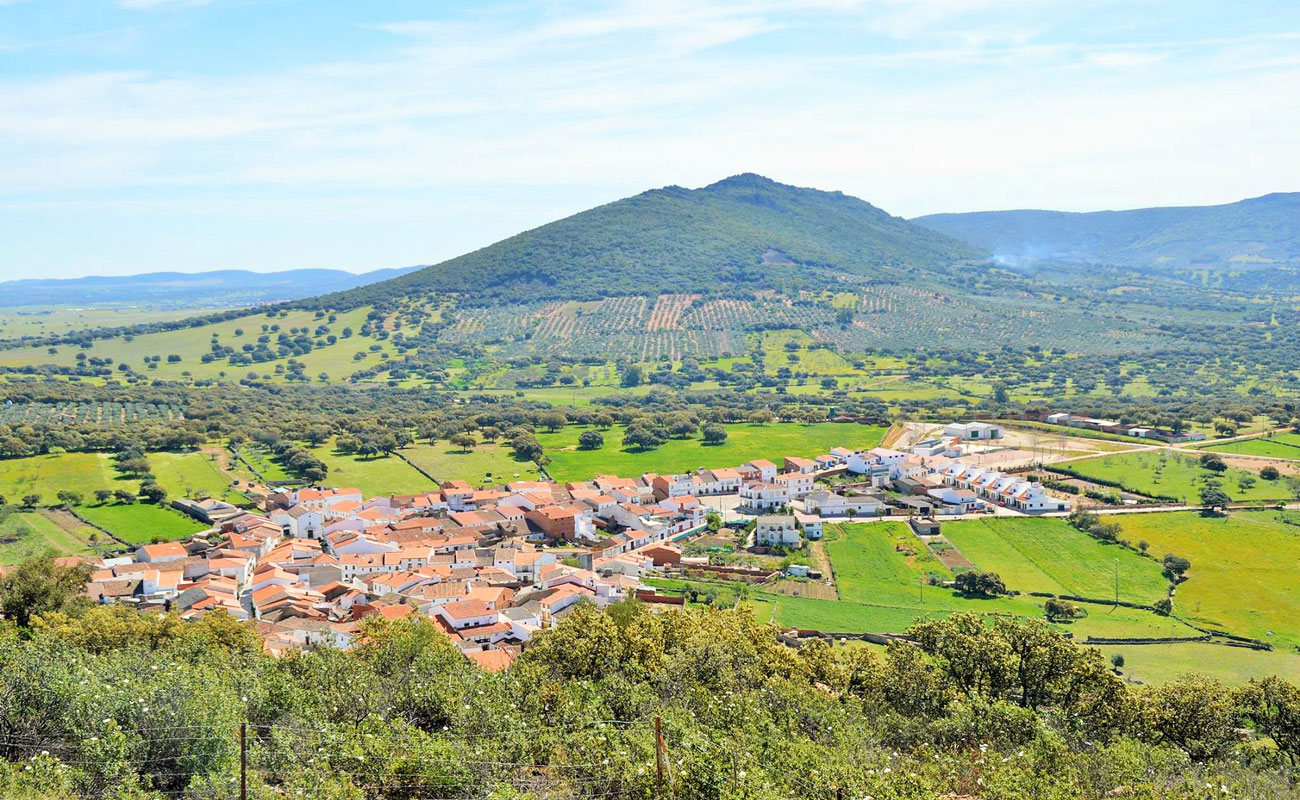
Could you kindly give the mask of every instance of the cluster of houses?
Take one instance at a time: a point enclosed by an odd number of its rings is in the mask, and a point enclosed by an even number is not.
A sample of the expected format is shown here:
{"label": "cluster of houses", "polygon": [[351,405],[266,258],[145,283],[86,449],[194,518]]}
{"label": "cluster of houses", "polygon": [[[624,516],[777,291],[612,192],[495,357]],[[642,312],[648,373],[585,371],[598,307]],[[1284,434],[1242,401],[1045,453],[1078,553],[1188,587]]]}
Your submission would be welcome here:
{"label": "cluster of houses", "polygon": [[[667,475],[648,473],[634,479],[604,474],[585,482],[517,481],[484,489],[453,479],[435,492],[365,498],[356,488],[271,490],[252,511],[216,501],[187,501],[186,511],[210,522],[212,527],[186,541],[150,544],[95,564],[88,591],[96,601],[132,603],[142,608],[173,610],[189,620],[217,610],[258,622],[269,652],[326,646],[348,647],[363,635],[361,624],[368,617],[429,617],[474,661],[489,669],[505,668],[537,631],[557,622],[584,600],[601,606],[633,596],[660,600],[642,579],[683,563],[682,549],[676,542],[706,529],[709,495],[735,495],[738,511],[755,516],[754,545],[793,548],[822,535],[823,518],[880,516],[901,507],[906,513],[961,513],[996,504],[1029,512],[1066,509],[1037,483],[961,461],[961,435],[919,444],[912,451],[837,448],[814,459],[786,457],[781,464],[759,459],[736,467]],[[844,473],[837,492],[817,480]]]}
{"label": "cluster of houses", "polygon": [[1041,421],[1051,425],[1093,430],[1110,434],[1157,440],[1169,443],[1174,443],[1206,440],[1206,436],[1202,433],[1125,425],[1118,421],[1073,415],[1063,412],[1041,415]]}

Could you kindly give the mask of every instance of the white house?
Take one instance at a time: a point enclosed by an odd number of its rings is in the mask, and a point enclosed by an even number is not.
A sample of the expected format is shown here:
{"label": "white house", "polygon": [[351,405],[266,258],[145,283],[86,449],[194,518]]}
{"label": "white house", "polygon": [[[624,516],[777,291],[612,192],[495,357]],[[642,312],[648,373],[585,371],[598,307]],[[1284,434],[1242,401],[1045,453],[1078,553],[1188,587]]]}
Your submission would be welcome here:
{"label": "white house", "polygon": [[811,540],[821,539],[823,534],[822,521],[819,516],[797,513],[793,516],[795,516],[798,526],[802,528],[804,536]]}
{"label": "white house", "polygon": [[786,486],[788,497],[792,499],[800,499],[811,493],[814,487],[814,477],[810,474],[795,472],[778,475],[773,479],[773,483]]}
{"label": "white house", "polygon": [[965,441],[982,441],[1002,438],[1003,430],[1001,426],[989,423],[979,422],[970,422],[968,423],[953,423],[945,426],[943,434],[947,437],[953,437]]}
{"label": "white house", "polygon": [[788,488],[785,484],[765,483],[751,483],[741,487],[739,492],[741,505],[747,508],[755,510],[775,510],[791,502]]}
{"label": "white house", "polygon": [[759,516],[756,526],[756,541],[758,545],[770,546],[775,545],[787,547],[798,547],[802,540],[794,516],[786,515]]}
{"label": "white house", "polygon": [[845,496],[822,490],[809,494],[804,500],[804,506],[810,511],[823,517],[832,516],[867,516],[881,514],[886,506],[881,499],[870,496]]}

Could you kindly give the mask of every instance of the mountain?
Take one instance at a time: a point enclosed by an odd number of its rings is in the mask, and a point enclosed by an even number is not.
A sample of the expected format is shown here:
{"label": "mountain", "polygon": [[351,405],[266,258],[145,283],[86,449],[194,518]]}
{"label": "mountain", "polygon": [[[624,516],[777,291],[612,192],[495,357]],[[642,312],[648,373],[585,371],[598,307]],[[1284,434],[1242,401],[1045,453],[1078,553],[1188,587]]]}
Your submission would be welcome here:
{"label": "mountain", "polygon": [[1300,266],[1300,193],[1276,193],[1224,205],[1192,207],[1171,207],[1078,213],[1032,210],[940,214],[918,217],[911,222],[994,253],[996,259],[1011,263],[1041,260],[1096,263],[1138,267],[1189,268],[1247,268],[1253,266]]}
{"label": "mountain", "polygon": [[173,308],[229,306],[244,306],[278,301],[295,300],[325,292],[336,292],[398,277],[420,268],[410,267],[399,269],[383,269],[361,274],[325,269],[303,269],[264,273],[236,270],[228,270],[191,273],[161,272],[117,277],[95,276],[72,279],[31,279],[0,282],[0,306],[43,306],[146,305]]}
{"label": "mountain", "polygon": [[585,299],[624,294],[711,291],[728,284],[749,289],[773,288],[793,282],[828,283],[841,273],[863,280],[916,280],[918,271],[946,271],[957,261],[986,257],[976,248],[890,215],[864,201],[840,193],[788,186],[754,174],[740,174],[697,190],[668,186],[604,205],[525,232],[479,250],[383,283],[319,300],[323,305],[350,306],[427,292],[455,292],[479,302],[486,300]]}

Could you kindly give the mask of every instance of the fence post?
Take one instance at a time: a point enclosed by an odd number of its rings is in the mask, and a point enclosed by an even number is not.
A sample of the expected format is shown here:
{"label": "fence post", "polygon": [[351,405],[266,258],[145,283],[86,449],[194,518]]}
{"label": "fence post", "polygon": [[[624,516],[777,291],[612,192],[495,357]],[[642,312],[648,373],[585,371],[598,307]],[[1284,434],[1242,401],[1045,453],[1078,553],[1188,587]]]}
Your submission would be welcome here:
{"label": "fence post", "polygon": [[661,717],[657,715],[654,719],[654,729],[656,756],[656,768],[657,772],[656,785],[656,797],[663,797],[666,756]]}
{"label": "fence post", "polygon": [[247,722],[241,722],[240,727],[240,800],[247,800],[246,772],[247,768]]}

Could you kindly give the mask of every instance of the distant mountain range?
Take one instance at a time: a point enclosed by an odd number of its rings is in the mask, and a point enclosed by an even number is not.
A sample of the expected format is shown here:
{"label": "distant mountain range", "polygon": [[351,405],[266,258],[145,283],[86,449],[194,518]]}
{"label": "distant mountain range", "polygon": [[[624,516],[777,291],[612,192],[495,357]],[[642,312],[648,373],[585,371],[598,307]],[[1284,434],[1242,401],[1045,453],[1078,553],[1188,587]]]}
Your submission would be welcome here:
{"label": "distant mountain range", "polygon": [[232,307],[299,299],[318,294],[342,291],[402,276],[420,267],[382,269],[360,274],[328,269],[302,269],[265,273],[237,270],[227,270],[193,273],[161,272],[119,277],[95,276],[72,279],[31,279],[0,282],[0,306],[104,306],[143,305],[166,308]]}
{"label": "distant mountain range", "polygon": [[914,223],[988,251],[1000,262],[1015,264],[1044,260],[1177,269],[1241,269],[1265,266],[1300,266],[1300,193],[1276,193],[1224,205],[1192,207],[1170,207],[1084,213],[1031,210],[1001,211],[929,215],[913,219]]}
{"label": "distant mountain range", "polygon": [[841,193],[784,185],[755,174],[741,174],[696,190],[674,186],[653,190],[585,211],[509,238],[479,250],[389,281],[321,299],[320,303],[346,307],[420,293],[455,292],[470,300],[593,299],[606,296],[715,291],[723,287],[757,290],[804,285],[823,288],[839,280],[915,282],[936,271],[947,274],[953,263],[968,259],[988,260],[981,250],[891,215],[864,201]]}

